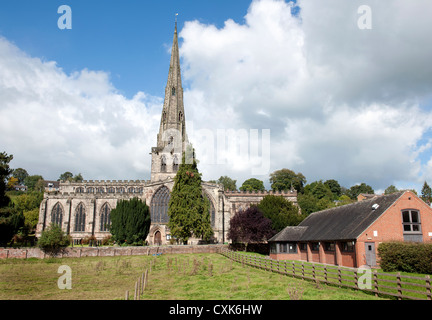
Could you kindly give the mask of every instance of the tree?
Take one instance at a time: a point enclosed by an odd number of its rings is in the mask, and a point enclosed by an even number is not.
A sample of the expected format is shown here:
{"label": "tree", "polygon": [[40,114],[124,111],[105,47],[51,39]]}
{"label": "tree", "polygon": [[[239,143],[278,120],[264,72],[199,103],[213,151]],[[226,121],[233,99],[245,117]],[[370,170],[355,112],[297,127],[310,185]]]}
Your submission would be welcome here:
{"label": "tree", "polygon": [[25,178],[29,176],[28,172],[25,169],[21,168],[17,168],[18,169],[14,169],[12,172],[13,177],[17,178],[19,184],[24,184],[24,182]]}
{"label": "tree", "polygon": [[302,173],[295,173],[294,171],[287,169],[282,169],[274,172],[270,174],[270,178],[271,188],[276,191],[291,190],[289,189],[293,188],[299,192],[303,192],[303,188],[306,183],[306,179]]}
{"label": "tree", "polygon": [[82,182],[83,180],[83,178],[80,172],[79,174],[74,176],[72,179],[73,182]]}
{"label": "tree", "polygon": [[193,236],[198,237],[206,241],[210,240],[213,234],[211,226],[209,207],[209,201],[203,194],[201,183],[202,183],[201,176],[197,168],[197,164],[194,159],[186,164],[185,155],[182,156],[182,162],[174,179],[174,186],[170,198],[168,212],[169,219],[168,226],[173,237],[185,243]]}
{"label": "tree", "polygon": [[230,178],[231,177],[226,176],[222,176],[215,182],[223,185],[224,189],[225,190],[236,191],[237,189],[236,183],[237,181]]}
{"label": "tree", "polygon": [[70,245],[70,237],[64,233],[59,225],[55,224],[51,224],[46,230],[42,231],[40,238],[38,240],[38,247],[47,254],[52,257],[55,257],[61,253],[65,251],[66,247]]}
{"label": "tree", "polygon": [[398,192],[398,190],[394,185],[390,185],[390,186],[386,188],[384,193],[387,195],[390,194],[397,192]]}
{"label": "tree", "polygon": [[149,232],[151,221],[149,207],[140,199],[135,198],[128,200],[119,200],[115,209],[112,210],[110,215],[111,223],[110,231],[114,240],[122,244],[126,243],[130,245],[143,245]]}
{"label": "tree", "polygon": [[0,208],[0,245],[5,246],[9,243],[14,235],[18,233],[20,229],[24,226],[25,219],[22,213],[17,212],[16,208],[9,206],[7,207]]}
{"label": "tree", "polygon": [[340,185],[337,180],[331,179],[324,182],[324,184],[330,189],[334,196],[334,199],[336,199],[342,195],[342,189]]}
{"label": "tree", "polygon": [[421,199],[425,202],[429,204],[431,203],[432,195],[432,190],[431,188],[426,181],[425,181],[421,191]]}
{"label": "tree", "polygon": [[264,182],[255,178],[249,178],[251,179],[246,180],[239,189],[242,191],[265,191]]}
{"label": "tree", "polygon": [[33,175],[25,178],[24,183],[27,187],[29,191],[35,191],[33,190],[41,191],[43,190],[40,190],[41,184],[43,181],[44,180],[42,176],[40,175]]}
{"label": "tree", "polygon": [[258,205],[258,209],[264,214],[262,215],[272,221],[272,229],[277,233],[284,229],[287,226],[296,226],[304,219],[305,215],[300,215],[298,207],[290,201],[281,196],[271,195],[267,195],[262,199]]}
{"label": "tree", "polygon": [[228,233],[228,239],[232,240],[235,243],[243,243],[245,246],[245,252],[249,243],[261,243],[266,241],[276,233],[272,228],[272,221],[264,216],[262,212],[255,205],[246,210],[237,212],[231,220]]}
{"label": "tree", "polygon": [[58,180],[58,181],[62,181],[66,182],[67,181],[71,181],[73,178],[73,173],[69,172],[64,172],[66,173],[61,174]]}
{"label": "tree", "polygon": [[2,152],[1,154],[0,152],[0,208],[4,207],[9,205],[10,201],[9,197],[5,194],[7,187],[7,181],[9,176],[12,172],[12,171],[9,166],[9,162],[13,160],[13,155],[7,155],[6,152]]}
{"label": "tree", "polygon": [[351,187],[348,191],[348,195],[349,195],[351,199],[356,200],[359,194],[363,194],[361,193],[368,194],[374,194],[374,191],[372,187],[364,183],[359,184],[361,185],[356,185]]}

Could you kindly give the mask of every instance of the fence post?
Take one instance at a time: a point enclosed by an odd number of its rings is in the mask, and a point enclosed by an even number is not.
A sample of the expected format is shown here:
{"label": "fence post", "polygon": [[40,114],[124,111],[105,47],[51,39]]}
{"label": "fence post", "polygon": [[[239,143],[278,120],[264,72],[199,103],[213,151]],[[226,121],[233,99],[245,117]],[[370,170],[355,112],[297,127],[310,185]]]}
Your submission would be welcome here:
{"label": "fence post", "polygon": [[315,276],[315,265],[313,262],[312,266],[312,270],[313,280],[316,281]]}
{"label": "fence post", "polygon": [[339,287],[341,287],[342,283],[341,270],[340,266],[339,268],[338,266],[338,275]]}
{"label": "fence post", "polygon": [[325,283],[327,284],[328,283],[327,278],[327,268],[325,264],[324,269],[324,275]]}
{"label": "fence post", "polygon": [[304,280],[304,262],[302,262],[302,280]]}
{"label": "fence post", "polygon": [[375,296],[378,297],[378,281],[377,270],[374,270],[373,275],[374,273],[374,286]]}
{"label": "fence post", "polygon": [[125,299],[126,301],[129,300],[129,291],[126,291],[125,295]]}
{"label": "fence post", "polygon": [[398,296],[398,300],[401,300],[402,298],[402,294],[401,277],[400,272],[398,272],[397,275],[397,280]]}
{"label": "fence post", "polygon": [[359,289],[358,284],[358,272],[357,268],[354,272],[354,276],[355,288],[358,289]]}
{"label": "fence post", "polygon": [[295,261],[292,261],[292,275],[294,279],[295,276]]}
{"label": "fence post", "polygon": [[134,296],[134,300],[139,300],[137,298],[138,284],[139,283],[135,282],[135,287]]}
{"label": "fence post", "polygon": [[426,284],[427,296],[427,300],[432,300],[431,290],[431,286],[430,275],[426,275]]}

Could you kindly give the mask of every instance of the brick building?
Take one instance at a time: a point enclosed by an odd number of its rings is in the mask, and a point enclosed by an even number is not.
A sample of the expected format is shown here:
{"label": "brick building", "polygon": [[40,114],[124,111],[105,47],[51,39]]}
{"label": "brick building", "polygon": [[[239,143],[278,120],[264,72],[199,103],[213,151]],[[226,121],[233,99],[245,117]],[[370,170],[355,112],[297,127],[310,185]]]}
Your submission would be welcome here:
{"label": "brick building", "polygon": [[387,195],[368,197],[355,203],[313,213],[298,226],[292,227],[287,227],[269,240],[270,246],[270,258],[285,260],[299,260],[351,267],[359,267],[365,265],[374,266],[378,265],[377,248],[381,242],[396,241],[432,242],[432,209],[416,195],[410,191],[403,191]]}

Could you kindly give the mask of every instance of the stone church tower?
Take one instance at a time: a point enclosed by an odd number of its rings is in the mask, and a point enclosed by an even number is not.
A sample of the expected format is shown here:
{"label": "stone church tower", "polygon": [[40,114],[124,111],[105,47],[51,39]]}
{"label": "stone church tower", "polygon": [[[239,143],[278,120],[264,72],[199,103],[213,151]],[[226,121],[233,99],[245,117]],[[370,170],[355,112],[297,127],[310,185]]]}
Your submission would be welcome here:
{"label": "stone church tower", "polygon": [[186,133],[184,104],[183,103],[183,91],[181,77],[181,73],[178,42],[177,24],[176,22],[169,71],[167,83],[165,91],[165,98],[161,117],[160,128],[157,138],[157,147],[152,148],[151,182],[163,181],[174,178],[181,163],[183,154],[186,150],[188,145],[188,139]]}
{"label": "stone church tower", "polygon": [[[51,224],[58,224],[73,240],[74,244],[81,244],[83,240],[91,238],[96,239],[99,244],[111,236],[109,229],[111,210],[115,209],[119,200],[127,200],[138,197],[147,203],[150,209],[151,219],[151,227],[146,241],[150,245],[165,245],[172,242],[170,231],[167,225],[169,220],[168,211],[170,197],[174,184],[174,179],[182,160],[183,153],[189,151],[189,144],[186,132],[180,64],[177,27],[176,23],[164,103],[161,114],[160,130],[157,136],[157,146],[151,149],[151,180],[86,180],[81,182],[61,181],[57,190],[46,189],[40,207],[36,235],[39,239],[42,232]],[[210,203],[209,213],[214,234],[213,243],[223,243],[228,241],[227,236],[230,220],[235,213],[261,201],[266,195],[277,194],[297,204],[297,192],[291,191],[282,193],[264,192],[249,192],[225,191],[222,185],[206,182],[202,182],[203,195],[207,197]],[[201,239],[190,239],[191,244],[199,243]]]}

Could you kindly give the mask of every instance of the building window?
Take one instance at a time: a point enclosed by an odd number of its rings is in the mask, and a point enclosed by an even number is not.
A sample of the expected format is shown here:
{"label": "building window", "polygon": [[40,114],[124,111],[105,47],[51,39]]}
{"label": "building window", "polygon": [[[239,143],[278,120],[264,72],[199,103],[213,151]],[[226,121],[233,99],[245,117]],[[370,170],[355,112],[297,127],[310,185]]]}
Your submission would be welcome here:
{"label": "building window", "polygon": [[307,243],[300,243],[299,245],[299,249],[302,251],[307,251]]}
{"label": "building window", "polygon": [[319,251],[319,243],[317,242],[311,242],[310,245],[311,251]]}
{"label": "building window", "polygon": [[163,156],[161,158],[161,172],[164,173],[167,171],[167,167],[166,158],[167,157]]}
{"label": "building window", "polygon": [[128,189],[128,193],[135,193],[135,188],[133,187],[129,187]]}
{"label": "building window", "polygon": [[155,193],[152,199],[150,208],[151,212],[151,222],[154,223],[168,223],[168,215],[167,213],[168,209],[168,205],[170,197],[170,193],[167,187],[162,187]]}
{"label": "building window", "polygon": [[115,193],[115,188],[114,187],[111,187],[107,188],[107,193]]}
{"label": "building window", "polygon": [[88,189],[87,187],[87,193],[94,193],[94,188],[93,187],[89,187]]}
{"label": "building window", "polygon": [[335,250],[335,243],[333,242],[325,242],[324,245],[324,250],[327,251],[334,252]]}
{"label": "building window", "polygon": [[105,191],[103,187],[98,187],[97,189],[96,187],[96,192],[99,193],[104,193]]}
{"label": "building window", "polygon": [[76,188],[76,193],[84,193],[84,188],[80,187]]}
{"label": "building window", "polygon": [[404,233],[421,233],[420,215],[418,211],[416,210],[403,210],[402,213],[403,229]]}
{"label": "building window", "polygon": [[110,214],[111,210],[108,204],[109,203],[105,203],[102,208],[101,210],[100,223],[100,231],[103,232],[109,231],[110,223]]}
{"label": "building window", "polygon": [[282,253],[287,253],[287,243],[280,243],[279,246],[279,252]]}
{"label": "building window", "polygon": [[63,215],[63,209],[60,203],[58,203],[53,207],[51,217],[51,223],[59,225],[61,227]]}
{"label": "building window", "polygon": [[176,172],[178,171],[179,167],[179,161],[177,155],[175,155],[173,161],[173,171]]}
{"label": "building window", "polygon": [[172,96],[175,96],[176,94],[176,90],[174,86],[172,89]]}
{"label": "building window", "polygon": [[344,252],[353,252],[355,246],[353,241],[350,241],[346,242],[342,242],[341,245],[341,251]]}
{"label": "building window", "polygon": [[85,230],[85,218],[86,220],[85,212],[85,208],[83,204],[84,203],[80,203],[77,208],[76,210],[75,219],[75,227],[74,231],[79,232],[84,232]]}
{"label": "building window", "polygon": [[270,252],[273,253],[277,253],[277,245],[276,243],[272,243],[270,247]]}
{"label": "building window", "polygon": [[215,207],[209,196],[206,193],[205,195],[208,200],[210,205],[209,206],[209,212],[211,223],[211,225],[214,229],[215,225],[215,213],[216,215]]}
{"label": "building window", "polygon": [[123,187],[119,187],[118,189],[117,187],[117,193],[121,193],[121,194],[125,192],[125,189]]}

